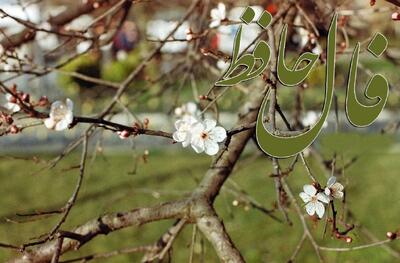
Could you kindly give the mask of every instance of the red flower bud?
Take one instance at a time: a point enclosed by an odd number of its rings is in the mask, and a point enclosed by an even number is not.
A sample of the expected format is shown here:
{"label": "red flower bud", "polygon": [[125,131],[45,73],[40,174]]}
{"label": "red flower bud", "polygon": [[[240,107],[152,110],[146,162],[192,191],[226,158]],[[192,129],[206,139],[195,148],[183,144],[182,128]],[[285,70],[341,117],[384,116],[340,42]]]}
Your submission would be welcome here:
{"label": "red flower bud", "polygon": [[117,132],[119,136],[121,139],[125,139],[129,137],[130,136],[130,132],[126,130],[121,131]]}
{"label": "red flower bud", "polygon": [[11,116],[12,115],[5,115],[4,118],[5,122],[10,125],[12,124],[14,120],[13,119]]}
{"label": "red flower bud", "polygon": [[47,97],[48,96],[43,96],[39,99],[38,104],[39,106],[43,107],[47,105],[48,105],[49,101]]}
{"label": "red flower bud", "polygon": [[30,95],[26,93],[22,93],[21,98],[22,101],[29,103],[30,99]]}
{"label": "red flower bud", "polygon": [[16,93],[17,89],[17,85],[15,84],[13,84],[12,88],[11,86],[11,91],[14,93]]}
{"label": "red flower bud", "polygon": [[396,239],[397,237],[397,233],[391,232],[390,231],[386,233],[387,238],[391,239],[392,240]]}
{"label": "red flower bud", "polygon": [[16,134],[21,130],[15,125],[11,125],[13,126],[10,126],[9,130],[11,134]]}

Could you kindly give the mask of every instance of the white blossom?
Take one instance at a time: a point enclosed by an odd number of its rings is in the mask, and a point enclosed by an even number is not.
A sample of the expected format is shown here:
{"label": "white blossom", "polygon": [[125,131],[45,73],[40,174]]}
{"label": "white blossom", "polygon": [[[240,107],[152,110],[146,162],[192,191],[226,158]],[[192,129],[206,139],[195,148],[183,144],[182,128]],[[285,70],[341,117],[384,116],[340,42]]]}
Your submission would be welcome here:
{"label": "white blossom", "polygon": [[209,155],[215,155],[219,151],[219,147],[218,143],[223,141],[227,137],[226,130],[222,127],[216,125],[216,121],[211,119],[206,119],[206,120],[193,124],[191,130],[191,145],[194,150],[198,153],[204,152]]}
{"label": "white blossom", "polygon": [[68,128],[68,126],[72,123],[73,119],[73,101],[67,98],[65,102],[60,101],[56,101],[52,103],[50,111],[49,118],[45,119],[44,123],[47,128],[49,129],[53,129],[57,131],[60,131]]}
{"label": "white blossom", "polygon": [[[308,111],[310,112],[307,112],[306,116],[302,119],[302,123],[305,127],[314,125],[318,120],[319,117],[316,112],[312,111]],[[328,125],[327,121],[326,120],[322,126],[322,128],[326,128]]]}
{"label": "white blossom", "polygon": [[4,105],[4,107],[12,112],[17,112],[21,110],[20,106],[17,103],[13,102],[17,99],[12,95],[10,94],[6,94],[5,96],[7,101]]}
{"label": "white blossom", "polygon": [[306,208],[306,212],[311,216],[315,214],[316,213],[320,219],[321,218],[322,218],[325,212],[325,210],[324,203],[328,204],[330,201],[329,197],[324,194],[325,193],[317,193],[317,189],[312,185],[304,185],[303,190],[299,195],[304,202],[306,203],[305,208]]}
{"label": "white blossom", "polygon": [[230,64],[230,63],[224,60],[221,59],[217,61],[217,65],[218,69],[222,70],[220,71],[225,71],[229,68]]}
{"label": "white blossom", "polygon": [[211,22],[209,26],[210,28],[214,28],[220,26],[222,20],[226,19],[226,8],[224,4],[223,3],[219,3],[217,7],[217,8],[212,9],[210,13],[211,18]]}
{"label": "white blossom", "polygon": [[[54,47],[58,45],[59,43],[58,38],[56,34],[49,33],[44,31],[37,31],[36,34],[36,38],[35,36],[36,41],[41,48],[46,51],[54,49]],[[40,25],[41,28],[48,31],[52,29],[50,23],[46,22]]]}
{"label": "white blossom", "polygon": [[316,44],[314,48],[310,51],[312,51],[312,53],[319,55],[322,53],[322,49],[320,45],[318,44]]}
{"label": "white blossom", "polygon": [[185,41],[171,41],[175,39],[181,40],[179,39],[186,39],[187,35],[187,31],[190,27],[190,25],[187,21],[181,24],[177,21],[156,20],[152,20],[147,23],[146,35],[151,39],[163,41],[178,25],[180,26],[175,32],[163,46],[160,52],[167,53],[179,53],[185,51],[189,44]]}
{"label": "white blossom", "polygon": [[[248,49],[249,52],[253,51],[255,46],[253,42],[256,37],[261,33],[261,28],[257,23],[243,24],[239,25],[239,24],[234,23],[232,24],[222,24],[218,27],[216,37],[215,35],[215,40],[218,50],[228,54],[232,53],[232,48],[234,45],[236,33],[240,26],[242,26],[242,32],[240,44],[239,52],[244,52],[244,49]],[[240,21],[240,18],[246,8],[242,6],[240,7],[234,7],[227,12],[226,19],[230,21]],[[255,13],[255,17],[259,17],[263,13],[264,9],[262,6],[252,6],[251,7]]]}
{"label": "white blossom", "polygon": [[120,50],[116,53],[116,57],[118,61],[123,61],[127,59],[128,57],[128,53],[124,50]]}
{"label": "white blossom", "polygon": [[175,124],[176,131],[173,134],[173,139],[177,142],[181,142],[183,147],[187,147],[191,142],[193,125],[199,121],[195,118],[191,116],[186,116],[176,121]]}
{"label": "white blossom", "polygon": [[328,196],[336,198],[341,199],[344,195],[343,191],[344,187],[343,185],[337,182],[336,183],[336,178],[335,176],[331,176],[328,180],[327,182],[327,186],[325,189],[325,194]]}
{"label": "white blossom", "polygon": [[176,117],[180,118],[185,117],[192,117],[197,118],[200,116],[200,112],[197,106],[194,102],[189,102],[185,104],[184,104],[180,107],[175,108],[174,112]]}
{"label": "white blossom", "polygon": [[79,43],[76,47],[76,52],[79,54],[84,53],[88,51],[92,45],[92,42],[90,41],[83,41]]}

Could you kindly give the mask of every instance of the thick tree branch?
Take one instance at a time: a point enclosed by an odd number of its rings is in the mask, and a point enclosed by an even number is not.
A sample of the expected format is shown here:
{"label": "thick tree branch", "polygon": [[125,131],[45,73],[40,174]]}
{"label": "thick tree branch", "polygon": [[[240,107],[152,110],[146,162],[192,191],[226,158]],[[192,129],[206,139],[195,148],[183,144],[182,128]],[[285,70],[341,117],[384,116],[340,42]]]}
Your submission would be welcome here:
{"label": "thick tree branch", "polygon": [[[106,235],[114,231],[131,226],[138,226],[157,220],[176,218],[180,217],[184,217],[187,210],[187,202],[181,201],[169,202],[157,206],[146,208],[141,208],[126,212],[106,214],[96,219],[90,221],[78,227],[71,232],[63,233],[67,236],[64,240],[61,251],[62,254],[70,250],[76,249],[88,242],[99,235]],[[11,263],[28,263],[50,262],[57,248],[57,240],[54,240],[26,251],[20,256],[7,262]]]}

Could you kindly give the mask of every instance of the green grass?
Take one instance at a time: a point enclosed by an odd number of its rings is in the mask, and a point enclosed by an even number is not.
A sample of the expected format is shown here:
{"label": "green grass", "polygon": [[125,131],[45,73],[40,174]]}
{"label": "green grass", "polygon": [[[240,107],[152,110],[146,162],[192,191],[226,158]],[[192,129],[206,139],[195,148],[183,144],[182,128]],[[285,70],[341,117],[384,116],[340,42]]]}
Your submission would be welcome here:
{"label": "green grass", "polygon": [[[194,189],[204,173],[210,161],[207,156],[194,154],[187,150],[183,150],[178,153],[152,152],[147,163],[140,161],[136,173],[132,173],[135,162],[130,153],[101,156],[88,162],[87,172],[79,199],[63,229],[69,229],[107,212],[128,210],[136,207],[153,205],[163,201],[176,199]],[[21,224],[4,222],[6,217],[16,219],[15,213],[59,208],[65,203],[74,187],[79,170],[70,169],[80,163],[78,154],[67,158],[54,169],[35,174],[44,164],[1,157],[0,174],[1,184],[0,215],[2,219],[0,226],[0,242],[20,244],[49,230],[58,221],[58,215],[38,221]],[[399,227],[400,201],[398,171],[400,154],[391,152],[390,143],[380,144],[382,147],[362,147],[363,141],[354,144],[351,151],[344,145],[335,143],[335,138],[320,140],[326,156],[331,156],[333,151],[338,153],[339,161],[343,157],[347,159],[359,154],[359,160],[344,172],[344,176],[340,180],[346,184],[348,204],[360,224],[366,227],[380,239],[384,239],[386,231],[395,230]],[[236,207],[232,206],[233,197],[227,192],[223,190],[216,202],[217,211],[224,220],[228,231],[248,262],[286,262],[290,256],[302,234],[302,228],[293,207],[289,207],[289,214],[295,226],[278,223],[256,210],[248,209],[241,205]],[[163,221],[139,227],[128,228],[108,235],[99,237],[82,247],[80,251],[68,253],[65,258],[153,243],[171,225],[172,221]],[[271,208],[275,201],[275,196],[273,180],[267,176],[271,173],[271,165],[267,158],[260,158],[233,173],[232,179],[264,206]],[[397,262],[385,249],[377,248],[344,253],[322,252],[328,262],[379,262]],[[173,262],[188,262],[192,226],[187,226],[174,244]],[[314,223],[309,220],[310,226],[318,242],[326,246],[344,247],[349,246],[343,242],[333,239],[328,234],[323,237],[324,222]],[[310,183],[304,168],[299,164],[294,173],[289,176],[288,181],[297,197],[303,184]],[[306,243],[299,255],[297,262],[317,262],[310,243]],[[141,254],[120,256],[99,262],[140,262]],[[204,254],[205,262],[218,262],[214,252],[205,241]],[[321,182],[325,181],[320,165],[315,160],[310,160],[312,169]],[[355,230],[353,246],[369,242],[365,236]],[[195,262],[201,262],[201,235],[195,246]],[[0,262],[5,261],[13,252],[0,249]],[[394,243],[390,246],[400,249],[400,242]],[[289,161],[283,161],[283,166],[288,165]]]}

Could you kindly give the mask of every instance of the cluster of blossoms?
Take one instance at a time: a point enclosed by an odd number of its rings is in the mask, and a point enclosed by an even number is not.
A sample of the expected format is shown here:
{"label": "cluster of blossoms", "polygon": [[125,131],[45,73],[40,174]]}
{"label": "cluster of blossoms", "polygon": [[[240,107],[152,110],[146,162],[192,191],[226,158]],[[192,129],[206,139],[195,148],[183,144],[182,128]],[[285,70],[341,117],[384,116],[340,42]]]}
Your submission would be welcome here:
{"label": "cluster of blossoms", "polygon": [[[49,117],[44,120],[44,125],[49,129],[60,131],[68,128],[68,127],[73,121],[73,103],[70,99],[66,99],[65,103],[61,101],[56,101],[51,104],[51,108],[50,110]],[[48,100],[46,96],[41,97],[37,103],[33,103],[30,101],[29,94],[15,91],[14,95],[7,93],[5,96],[6,101],[3,105],[4,108],[13,113],[21,112],[21,107],[20,103],[27,103],[30,107],[39,106],[44,106],[48,105]]]}
{"label": "cluster of blossoms", "polygon": [[222,21],[226,20],[226,8],[224,4],[223,3],[219,3],[218,6],[210,11],[211,21],[209,25],[210,28],[214,28],[220,26]]}
{"label": "cluster of blossoms", "polygon": [[195,103],[190,102],[175,109],[175,114],[179,119],[175,123],[176,130],[173,134],[173,139],[177,142],[181,142],[183,147],[191,146],[197,154],[204,152],[209,155],[215,155],[219,151],[219,147],[218,143],[222,142],[227,136],[226,131],[223,127],[217,126],[216,120],[210,119],[201,120],[201,115]]}
{"label": "cluster of blossoms", "polygon": [[312,216],[316,213],[320,219],[322,218],[325,212],[325,205],[328,204],[335,198],[341,199],[344,194],[343,192],[344,186],[336,181],[336,177],[333,176],[328,179],[327,184],[324,190],[319,192],[315,186],[311,185],[304,185],[303,190],[299,195],[305,203],[305,208],[307,213]]}
{"label": "cluster of blossoms", "polygon": [[[37,101],[32,101],[29,94],[17,90],[15,85],[5,96],[6,102],[1,106],[7,111],[2,111],[0,115],[1,120],[0,124],[5,123],[9,125],[9,129],[12,134],[17,134],[20,130],[13,122],[12,115],[22,111],[25,112],[31,116],[35,116],[40,113],[35,110],[36,107],[46,107],[49,103],[47,96],[43,96]],[[44,125],[49,129],[60,131],[68,128],[73,121],[73,103],[70,99],[66,99],[65,103],[61,101],[56,101],[51,104],[51,108],[50,110],[49,117],[44,120]]]}

